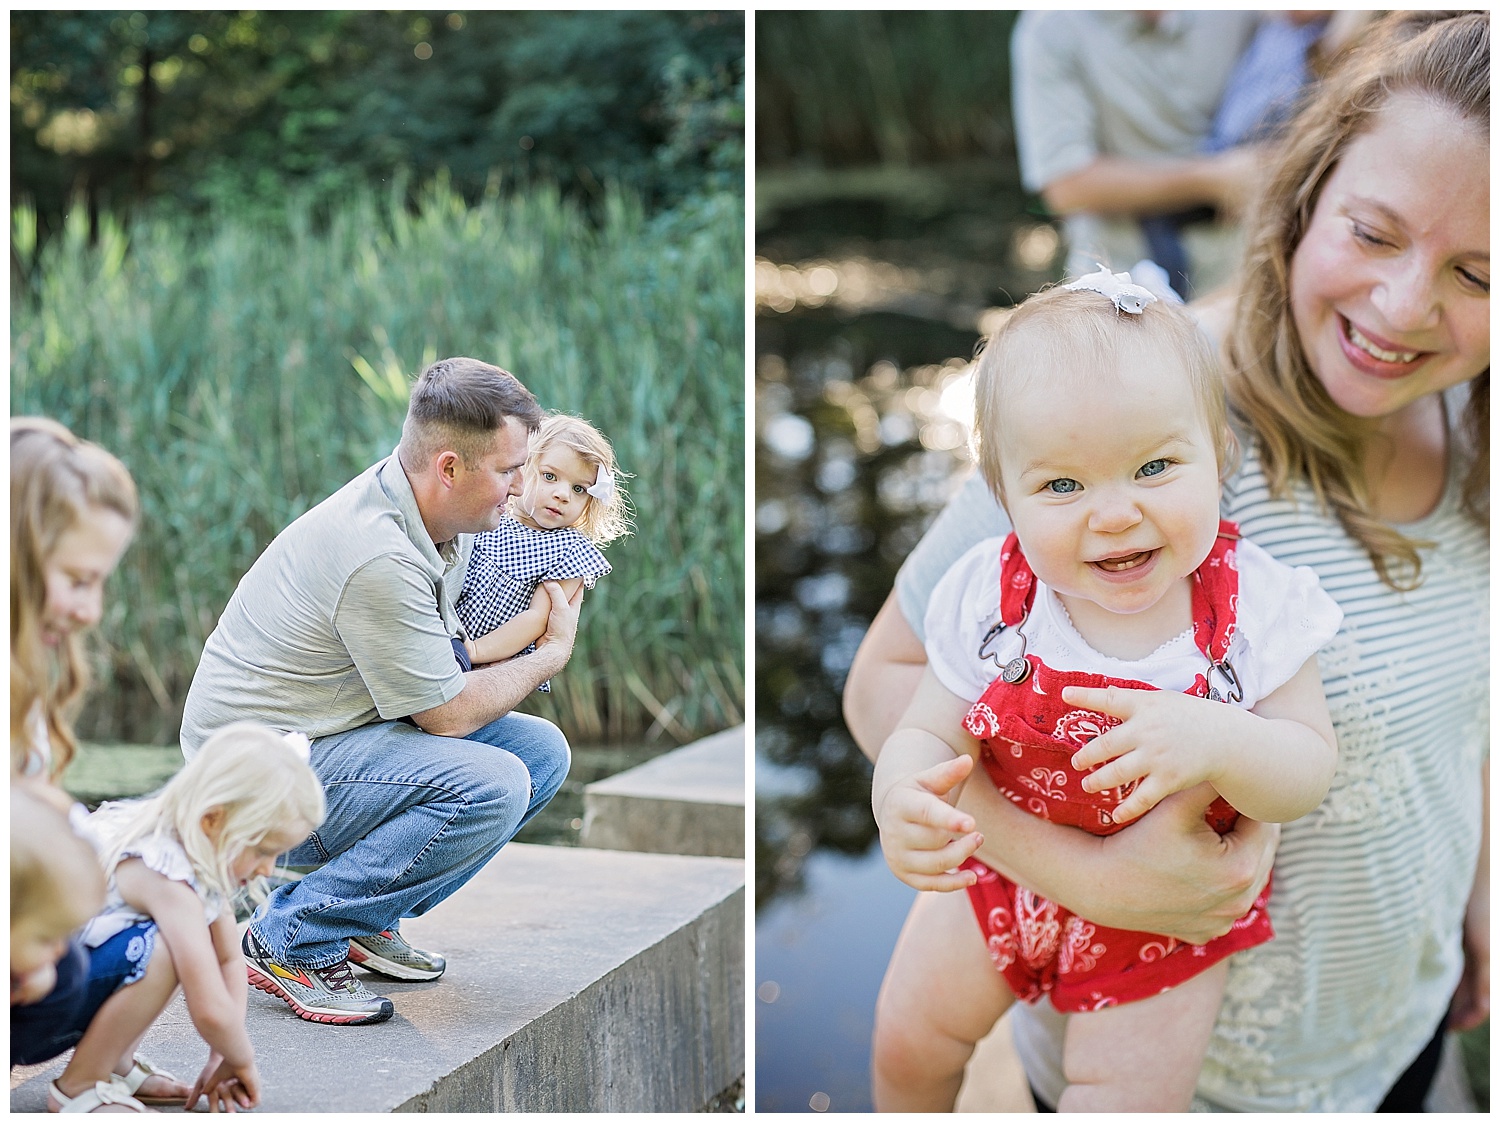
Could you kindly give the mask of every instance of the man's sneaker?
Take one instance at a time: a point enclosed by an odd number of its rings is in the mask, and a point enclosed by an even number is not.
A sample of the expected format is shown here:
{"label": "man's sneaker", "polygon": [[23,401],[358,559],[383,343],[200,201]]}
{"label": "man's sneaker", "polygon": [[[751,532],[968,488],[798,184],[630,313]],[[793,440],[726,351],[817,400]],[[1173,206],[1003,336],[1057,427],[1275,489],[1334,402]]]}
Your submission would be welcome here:
{"label": "man's sneaker", "polygon": [[322,968],[299,968],[276,962],[259,942],[252,928],[247,928],[242,941],[242,953],[246,961],[248,979],[250,984],[286,1002],[299,1017],[314,1022],[338,1025],[356,1025],[382,1022],[390,1018],[395,1008],[389,999],[373,994],[354,978],[347,960]]}
{"label": "man's sneaker", "polygon": [[375,935],[351,938],[349,960],[365,969],[393,979],[407,981],[426,981],[436,979],[444,973],[446,966],[445,958],[440,954],[415,948],[405,941],[397,929],[393,928]]}

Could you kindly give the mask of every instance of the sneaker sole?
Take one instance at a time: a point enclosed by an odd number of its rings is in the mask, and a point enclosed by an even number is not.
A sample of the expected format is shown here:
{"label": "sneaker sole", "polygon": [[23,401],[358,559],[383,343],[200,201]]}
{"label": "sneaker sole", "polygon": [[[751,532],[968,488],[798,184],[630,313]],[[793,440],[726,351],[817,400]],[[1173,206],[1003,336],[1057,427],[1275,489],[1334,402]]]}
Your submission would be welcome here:
{"label": "sneaker sole", "polygon": [[385,1007],[373,1014],[356,1014],[311,1008],[300,1003],[273,978],[264,974],[247,961],[247,977],[251,985],[283,1001],[302,1019],[322,1024],[341,1025],[358,1025],[379,1023],[390,1019],[395,1011],[393,1005],[387,1001]]}
{"label": "sneaker sole", "polygon": [[446,968],[435,971],[416,968],[389,960],[379,956],[351,940],[349,955],[350,962],[367,970],[398,981],[431,981],[441,977]]}

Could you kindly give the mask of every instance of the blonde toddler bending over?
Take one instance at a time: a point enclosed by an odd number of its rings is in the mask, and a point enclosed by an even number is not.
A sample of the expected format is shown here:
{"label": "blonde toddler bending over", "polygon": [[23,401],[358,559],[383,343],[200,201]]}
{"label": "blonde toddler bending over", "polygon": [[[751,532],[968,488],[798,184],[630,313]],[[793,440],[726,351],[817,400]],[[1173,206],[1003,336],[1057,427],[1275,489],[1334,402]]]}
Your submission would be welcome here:
{"label": "blonde toddler bending over", "polygon": [[247,975],[229,899],[248,880],[270,873],[277,855],[299,844],[324,818],[323,788],[307,762],[307,740],[295,734],[285,736],[254,723],[239,722],[220,729],[159,793],[144,800],[104,804],[88,818],[87,830],[101,855],[108,881],[104,908],[85,927],[82,941],[90,949],[89,990],[82,1009],[58,1034],[77,1042],[72,1058],[49,1090],[49,1110],[88,1111],[107,1106],[146,1110],[130,1093],[152,1072],[136,1064],[135,1052],[143,1036],[181,985],[191,1023],[209,1047],[208,1059],[185,1100],[189,1109],[206,1093],[212,1110],[253,1109],[261,1100],[261,1083],[245,1024]]}

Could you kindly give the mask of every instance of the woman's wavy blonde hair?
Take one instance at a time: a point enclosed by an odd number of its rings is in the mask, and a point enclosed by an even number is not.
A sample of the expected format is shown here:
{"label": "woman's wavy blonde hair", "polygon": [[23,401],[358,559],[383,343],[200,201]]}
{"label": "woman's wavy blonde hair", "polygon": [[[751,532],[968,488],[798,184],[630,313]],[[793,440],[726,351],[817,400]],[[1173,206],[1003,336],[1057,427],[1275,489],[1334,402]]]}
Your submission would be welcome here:
{"label": "woman's wavy blonde hair", "polygon": [[[1306,231],[1322,189],[1352,139],[1365,132],[1394,93],[1416,93],[1440,102],[1489,133],[1489,17],[1486,12],[1393,12],[1379,21],[1335,70],[1288,130],[1257,208],[1249,220],[1245,268],[1233,325],[1226,341],[1228,387],[1232,407],[1250,423],[1273,495],[1286,498],[1294,481],[1306,481],[1317,500],[1368,553],[1381,581],[1398,590],[1415,587],[1421,580],[1420,548],[1431,544],[1411,539],[1372,513],[1372,496],[1362,463],[1375,426],[1352,418],[1332,402],[1307,360],[1292,318],[1289,281],[1292,256]],[[1461,490],[1464,509],[1481,526],[1488,522],[1489,372],[1487,367],[1471,380],[1461,435],[1474,454]]]}
{"label": "woman's wavy blonde hair", "polygon": [[[278,828],[296,826],[311,832],[321,823],[326,812],[324,789],[305,756],[305,740],[301,749],[289,737],[258,723],[243,721],[224,726],[207,739],[197,753],[158,793],[130,804],[110,826],[105,842],[104,868],[111,871],[131,844],[154,835],[173,838],[182,846],[202,887],[230,897],[238,888],[230,866],[237,855]],[[203,818],[216,809],[223,810],[215,838],[205,831]]]}
{"label": "woman's wavy blonde hair", "polygon": [[11,421],[11,594],[10,601],[11,677],[10,694],[12,769],[23,768],[31,747],[25,726],[34,707],[41,713],[51,750],[50,778],[59,778],[77,749],[71,723],[90,679],[80,636],[70,635],[55,649],[41,642],[41,624],[46,602],[46,566],[60,539],[96,509],[116,512],[134,528],[138,515],[138,498],[134,482],[121,462],[99,446],[79,438],[58,422],[38,417],[18,417]]}
{"label": "woman's wavy blonde hair", "polygon": [[570,449],[596,469],[604,468],[614,475],[615,487],[608,501],[601,501],[590,494],[583,513],[573,527],[600,547],[630,533],[632,512],[611,444],[590,422],[575,416],[555,413],[547,416],[532,438],[526,469],[528,479],[535,474],[540,457],[549,446],[560,445]]}

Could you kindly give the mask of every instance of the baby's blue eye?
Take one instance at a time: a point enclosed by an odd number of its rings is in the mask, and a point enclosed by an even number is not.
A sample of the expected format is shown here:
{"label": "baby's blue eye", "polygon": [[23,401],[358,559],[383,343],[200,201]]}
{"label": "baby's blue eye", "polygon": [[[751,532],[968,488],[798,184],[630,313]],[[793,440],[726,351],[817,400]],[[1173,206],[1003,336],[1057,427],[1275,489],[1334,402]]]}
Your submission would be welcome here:
{"label": "baby's blue eye", "polygon": [[575,494],[582,494],[585,492],[585,488],[581,485],[574,484],[573,490]]}
{"label": "baby's blue eye", "polygon": [[1158,475],[1165,471],[1168,466],[1168,461],[1165,459],[1155,459],[1142,466],[1138,471],[1138,476],[1149,477]]}
{"label": "baby's blue eye", "polygon": [[1050,481],[1045,485],[1047,489],[1056,494],[1069,494],[1074,492],[1079,489],[1080,485],[1074,480],[1067,478],[1063,478]]}

